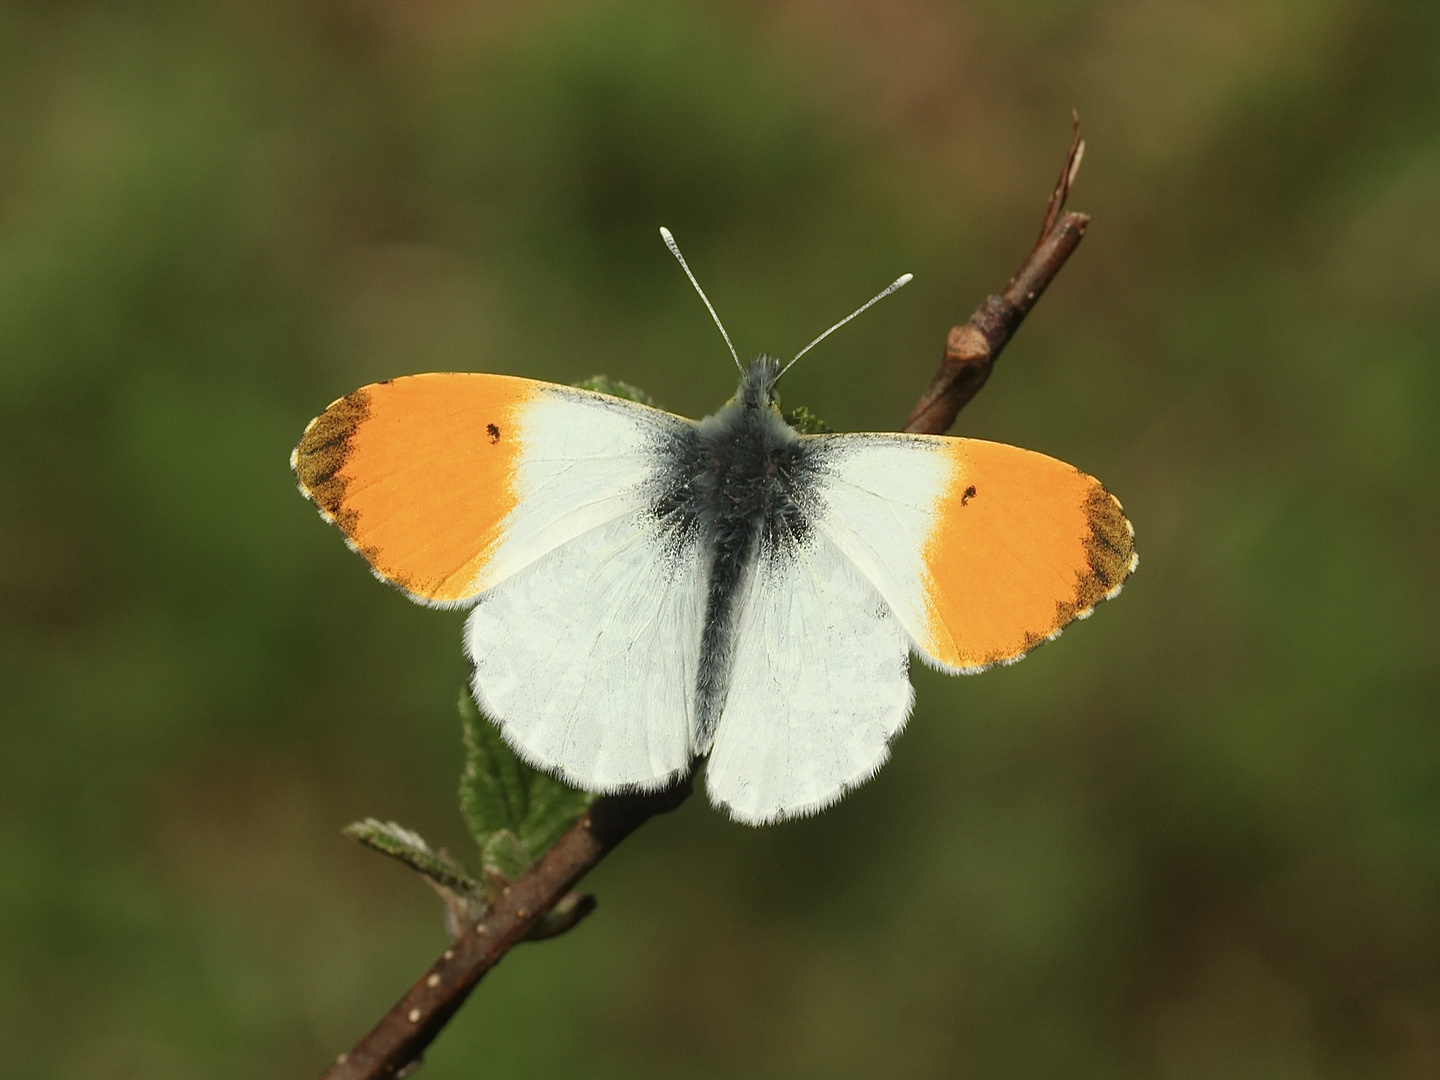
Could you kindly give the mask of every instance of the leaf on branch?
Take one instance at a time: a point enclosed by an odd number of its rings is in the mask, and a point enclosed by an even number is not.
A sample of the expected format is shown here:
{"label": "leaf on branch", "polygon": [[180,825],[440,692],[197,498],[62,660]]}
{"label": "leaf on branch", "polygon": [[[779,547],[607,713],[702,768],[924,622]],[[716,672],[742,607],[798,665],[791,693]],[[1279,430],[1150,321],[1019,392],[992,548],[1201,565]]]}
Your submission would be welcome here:
{"label": "leaf on branch", "polygon": [[397,859],[423,875],[435,885],[455,893],[479,894],[480,885],[470,874],[468,870],[443,851],[435,851],[416,833],[393,822],[383,822],[372,818],[351,824],[344,829],[344,833],[366,846]]}
{"label": "leaf on branch", "polygon": [[508,882],[516,879],[582,815],[596,796],[576,789],[520,760],[502,738],[497,728],[482,716],[468,693],[461,691],[459,706],[466,753],[466,763],[460,787],[461,809],[471,833],[480,850],[486,878],[496,875]]}
{"label": "leaf on branch", "polygon": [[440,896],[445,905],[447,930],[453,939],[487,912],[491,903],[488,890],[470,874],[468,870],[442,850],[435,851],[416,833],[394,822],[382,822],[376,819],[367,819],[347,826],[344,833],[368,847],[397,859],[422,875]]}
{"label": "leaf on branch", "polygon": [[792,428],[802,434],[827,434],[835,431],[832,427],[812,413],[803,405],[783,415],[785,422]]}
{"label": "leaf on branch", "polygon": [[490,835],[482,847],[481,853],[482,863],[487,873],[497,874],[507,882],[514,881],[527,870],[533,860],[530,854],[515,834],[508,829],[500,829]]}

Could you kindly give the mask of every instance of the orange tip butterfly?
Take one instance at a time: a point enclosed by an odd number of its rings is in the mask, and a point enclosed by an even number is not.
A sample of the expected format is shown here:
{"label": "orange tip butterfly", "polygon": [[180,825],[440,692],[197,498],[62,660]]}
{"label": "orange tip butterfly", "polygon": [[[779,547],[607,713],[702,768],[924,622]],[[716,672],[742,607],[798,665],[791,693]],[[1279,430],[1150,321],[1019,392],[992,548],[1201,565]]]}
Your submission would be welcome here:
{"label": "orange tip butterfly", "polygon": [[472,373],[424,373],[366,386],[336,401],[309,424],[290,460],[302,491],[383,579],[422,604],[471,608],[464,634],[476,701],[523,759],[591,792],[655,790],[686,774],[705,756],[708,797],[738,821],[759,824],[815,813],[876,773],[912,710],[909,654],[945,672],[963,674],[1014,661],[1117,593],[1137,563],[1132,529],[1118,501],[1088,474],[1040,453],[976,439],[889,433],[804,435],[787,426],[772,398],[781,365],[763,354],[743,370],[736,397],[699,422],[618,397],[519,377]]}

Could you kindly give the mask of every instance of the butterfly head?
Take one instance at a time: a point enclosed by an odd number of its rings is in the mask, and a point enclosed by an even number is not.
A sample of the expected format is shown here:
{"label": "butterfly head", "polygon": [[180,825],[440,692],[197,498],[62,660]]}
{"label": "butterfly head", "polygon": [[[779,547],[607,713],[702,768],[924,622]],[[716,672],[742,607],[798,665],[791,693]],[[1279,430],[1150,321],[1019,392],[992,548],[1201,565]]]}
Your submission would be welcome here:
{"label": "butterfly head", "polygon": [[781,372],[781,365],[779,359],[762,353],[743,371],[736,397],[737,403],[747,409],[777,408],[775,403],[774,388]]}

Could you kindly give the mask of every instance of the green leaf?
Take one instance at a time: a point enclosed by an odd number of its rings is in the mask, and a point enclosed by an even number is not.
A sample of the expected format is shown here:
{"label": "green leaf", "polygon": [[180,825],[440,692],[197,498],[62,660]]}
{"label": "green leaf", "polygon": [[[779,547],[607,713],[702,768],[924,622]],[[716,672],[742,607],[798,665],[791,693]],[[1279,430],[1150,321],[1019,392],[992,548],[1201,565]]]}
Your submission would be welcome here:
{"label": "green leaf", "polygon": [[574,384],[576,387],[615,396],[647,405],[654,406],[655,402],[645,391],[628,383],[602,375],[596,375]]}
{"label": "green leaf", "polygon": [[460,789],[460,807],[472,836],[482,850],[491,834],[502,829],[514,830],[525,813],[528,791],[520,770],[527,769],[504,742],[497,729],[481,716],[468,692],[462,690],[458,700],[466,758]]}
{"label": "green leaf", "polygon": [[810,412],[803,404],[783,416],[786,423],[801,434],[826,434],[835,431],[832,427]]}
{"label": "green leaf", "polygon": [[529,868],[533,859],[518,837],[508,829],[501,829],[491,834],[482,848],[482,861],[487,871],[493,872],[508,881],[514,881]]}
{"label": "green leaf", "polygon": [[429,879],[436,885],[459,894],[478,894],[481,886],[462,865],[442,851],[435,851],[416,833],[393,822],[383,822],[372,818],[351,824],[345,828],[344,833],[368,847],[399,860]]}
{"label": "green leaf", "polygon": [[595,794],[573,788],[561,781],[544,773],[533,772],[528,812],[519,827],[518,838],[533,858],[537,858],[552,846],[559,838],[588,808],[596,798]]}
{"label": "green leaf", "polygon": [[[446,906],[446,924],[452,938],[486,915],[507,885],[521,876],[588,807],[595,796],[572,788],[519,760],[493,725],[483,718],[466,691],[458,699],[467,759],[459,792],[462,812],[481,853],[481,872],[478,878],[445,851],[432,849],[420,835],[396,823],[369,819],[351,824],[343,831],[362,844],[398,860],[422,875],[440,895]],[[571,893],[533,929],[530,939],[539,940],[567,932],[594,908],[594,898]]]}
{"label": "green leaf", "polygon": [[577,790],[521,761],[501,737],[497,728],[482,716],[468,693],[463,690],[458,703],[467,758],[460,786],[461,809],[474,840],[480,849],[484,871],[512,882],[580,817],[595,798],[592,794]]}

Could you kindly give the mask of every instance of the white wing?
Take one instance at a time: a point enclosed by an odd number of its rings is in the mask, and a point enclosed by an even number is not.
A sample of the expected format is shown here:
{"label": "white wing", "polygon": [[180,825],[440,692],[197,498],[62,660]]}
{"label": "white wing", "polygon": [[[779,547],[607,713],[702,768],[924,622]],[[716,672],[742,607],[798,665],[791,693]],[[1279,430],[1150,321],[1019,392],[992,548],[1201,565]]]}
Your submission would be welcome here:
{"label": "white wing", "polygon": [[652,516],[641,513],[617,519],[573,538],[483,594],[466,624],[466,649],[474,665],[474,693],[480,705],[524,758],[592,791],[659,788],[690,767],[696,676],[705,604],[705,562],[693,546],[681,547]]}
{"label": "white wing", "polygon": [[738,820],[757,824],[817,812],[874,774],[888,756],[888,743],[905,724],[914,697],[908,678],[908,637],[876,590],[826,538],[816,531],[805,540],[762,549],[740,599],[729,690],[706,768],[708,796]]}

